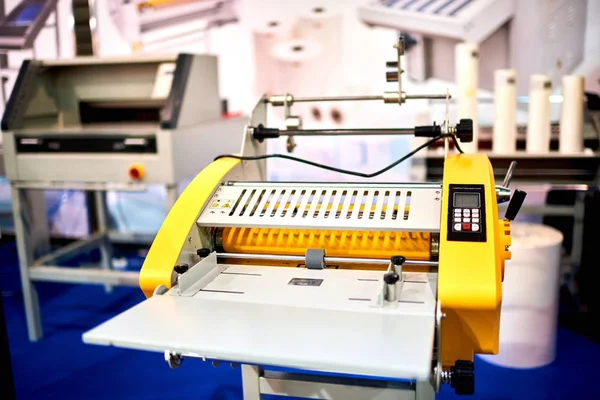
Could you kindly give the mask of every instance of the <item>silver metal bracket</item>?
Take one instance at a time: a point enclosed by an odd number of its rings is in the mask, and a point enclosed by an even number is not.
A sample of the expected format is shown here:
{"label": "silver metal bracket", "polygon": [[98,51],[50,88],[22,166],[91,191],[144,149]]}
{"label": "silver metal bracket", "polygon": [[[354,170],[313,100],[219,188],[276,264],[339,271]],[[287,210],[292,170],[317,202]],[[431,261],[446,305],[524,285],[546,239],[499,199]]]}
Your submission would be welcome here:
{"label": "silver metal bracket", "polygon": [[192,297],[221,273],[227,267],[217,264],[217,257],[216,252],[213,252],[196,264],[186,272],[178,277],[177,291],[179,296]]}

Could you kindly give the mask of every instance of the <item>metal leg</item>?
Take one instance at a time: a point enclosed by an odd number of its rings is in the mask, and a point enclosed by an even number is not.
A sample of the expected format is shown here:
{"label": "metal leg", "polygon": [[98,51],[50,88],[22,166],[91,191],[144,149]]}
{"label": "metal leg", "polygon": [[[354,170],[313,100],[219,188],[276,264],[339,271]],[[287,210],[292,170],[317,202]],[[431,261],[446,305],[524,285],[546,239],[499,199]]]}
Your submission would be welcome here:
{"label": "metal leg", "polygon": [[574,209],[573,242],[571,252],[571,263],[569,275],[567,282],[570,291],[573,296],[577,291],[575,285],[575,277],[578,271],[581,262],[583,247],[584,222],[585,212],[585,204],[586,192],[581,191],[576,193]]}
{"label": "metal leg", "polygon": [[165,196],[166,212],[168,213],[175,203],[177,199],[177,186],[175,185],[167,185],[166,188],[166,198]]}
{"label": "metal leg", "polygon": [[8,101],[8,97],[6,85],[8,81],[8,78],[4,76],[3,75],[0,79],[1,79],[1,89],[3,106],[6,107],[7,101]]}
{"label": "metal leg", "polygon": [[36,341],[42,338],[43,334],[41,324],[39,305],[37,295],[29,274],[29,268],[33,261],[33,250],[26,245],[31,242],[28,223],[29,223],[27,210],[24,206],[23,191],[11,185],[12,207],[20,273],[27,327],[29,339],[32,341]]}
{"label": "metal leg", "polygon": [[[106,193],[102,191],[95,191],[94,193],[96,209],[96,216],[98,227],[98,232],[103,235],[99,248],[100,250],[100,264],[102,269],[109,271],[112,269],[112,257],[111,246],[108,234],[107,212]],[[107,292],[112,292],[112,286],[106,283],[105,288]]]}
{"label": "metal leg", "polygon": [[260,392],[260,382],[261,368],[257,366],[243,364],[241,367],[242,376],[243,394],[243,400],[262,400],[263,398]]}
{"label": "metal leg", "polygon": [[59,16],[58,3],[56,4],[54,13],[55,15],[55,21],[54,26],[55,32],[56,52],[56,58],[59,59],[61,58],[60,34],[59,27]]}
{"label": "metal leg", "polygon": [[50,229],[48,221],[47,211],[44,191],[40,190],[25,190],[21,189],[21,198],[25,200],[24,206],[27,210],[27,214],[29,218],[28,224],[30,235],[30,243],[33,257],[36,258],[49,253],[51,249],[50,244]]}

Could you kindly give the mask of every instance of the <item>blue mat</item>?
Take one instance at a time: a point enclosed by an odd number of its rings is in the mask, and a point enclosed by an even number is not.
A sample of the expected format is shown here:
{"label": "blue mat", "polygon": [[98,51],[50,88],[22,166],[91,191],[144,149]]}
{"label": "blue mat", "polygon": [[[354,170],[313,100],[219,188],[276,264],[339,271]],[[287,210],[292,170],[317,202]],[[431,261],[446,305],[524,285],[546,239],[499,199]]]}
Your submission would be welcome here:
{"label": "blue mat", "polygon": [[[45,339],[33,344],[27,338],[14,244],[9,244],[0,249],[0,283],[2,289],[18,399],[84,399],[88,400],[103,399],[205,399],[242,399],[240,371],[224,364],[217,368],[202,360],[186,359],[178,370],[169,370],[160,353],[151,353],[82,344],[81,337],[83,333],[111,317],[143,300],[141,292],[134,288],[116,288],[109,295],[99,286],[52,284],[38,284]],[[476,395],[469,397],[455,396],[447,385],[439,395],[439,399],[479,399],[502,400],[511,399],[600,398],[600,386],[595,384],[596,367],[600,356],[600,346],[570,331],[559,330],[557,360],[549,366],[533,370],[513,370],[496,367],[476,358]],[[130,265],[139,268],[140,258],[130,258]]]}

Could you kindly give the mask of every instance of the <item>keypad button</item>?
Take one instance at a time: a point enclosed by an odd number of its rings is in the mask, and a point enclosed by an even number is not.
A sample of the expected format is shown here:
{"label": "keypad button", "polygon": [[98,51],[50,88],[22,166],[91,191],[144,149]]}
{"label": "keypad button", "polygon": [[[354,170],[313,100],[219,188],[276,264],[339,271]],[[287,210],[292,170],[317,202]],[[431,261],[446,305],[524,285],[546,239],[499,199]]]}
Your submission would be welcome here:
{"label": "keypad button", "polygon": [[462,210],[457,208],[457,209],[454,210],[455,215],[462,215]]}
{"label": "keypad button", "polygon": [[479,223],[480,221],[480,219],[478,218],[472,218],[471,221],[473,223]]}
{"label": "keypad button", "polygon": [[455,217],[454,220],[455,223],[461,223],[462,221],[462,219],[457,217]]}
{"label": "keypad button", "polygon": [[475,208],[476,209],[471,209],[471,210],[473,214],[477,213],[478,214],[479,213],[479,209]]}
{"label": "keypad button", "polygon": [[462,230],[465,231],[470,231],[471,229],[471,224],[469,223],[462,223]]}
{"label": "keypad button", "polygon": [[471,221],[471,219],[469,218],[463,218],[463,221],[462,222],[466,223],[470,223]]}
{"label": "keypad button", "polygon": [[456,223],[455,225],[454,223],[454,230],[457,231],[461,231],[462,225],[460,223]]}
{"label": "keypad button", "polygon": [[475,232],[480,230],[478,229],[480,228],[478,224],[475,223],[471,225],[471,230]]}
{"label": "keypad button", "polygon": [[470,215],[470,210],[466,209],[464,210],[463,211],[463,216],[469,217]]}

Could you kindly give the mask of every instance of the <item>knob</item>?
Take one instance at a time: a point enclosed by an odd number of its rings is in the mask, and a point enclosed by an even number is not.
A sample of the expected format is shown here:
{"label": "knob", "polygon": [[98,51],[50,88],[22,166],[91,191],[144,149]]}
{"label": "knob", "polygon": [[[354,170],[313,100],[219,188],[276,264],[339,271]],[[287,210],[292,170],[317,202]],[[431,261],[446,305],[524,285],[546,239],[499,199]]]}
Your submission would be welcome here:
{"label": "knob", "polygon": [[199,250],[198,248],[196,252],[198,256],[204,258],[208,256],[211,252],[212,251],[208,248],[200,248]]}
{"label": "knob", "polygon": [[188,271],[189,269],[189,265],[184,263],[180,264],[175,265],[174,269],[176,273],[181,274],[182,274]]}
{"label": "knob", "polygon": [[452,368],[451,366],[451,375],[450,384],[452,388],[454,388],[456,394],[461,395],[473,395],[475,387],[474,374],[474,364],[470,361],[458,360]]}
{"label": "knob", "polygon": [[456,135],[460,142],[465,143],[469,143],[473,141],[473,121],[470,119],[460,119],[459,123],[456,126]]}
{"label": "knob", "polygon": [[399,274],[398,274],[395,272],[389,272],[391,273],[386,273],[384,276],[384,282],[387,284],[392,285],[398,282],[400,278]]}
{"label": "knob", "polygon": [[505,215],[505,220],[511,221],[515,219],[522,206],[527,194],[525,191],[520,190],[516,189],[513,194],[506,210]]}
{"label": "knob", "polygon": [[392,256],[391,259],[391,263],[396,266],[400,266],[404,264],[406,260],[406,258],[402,256]]}

